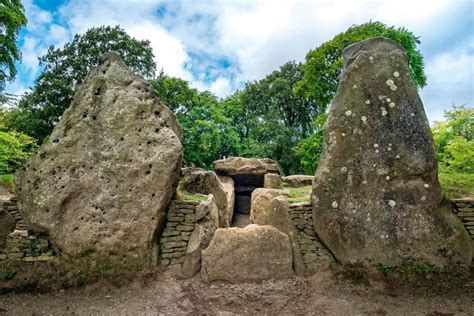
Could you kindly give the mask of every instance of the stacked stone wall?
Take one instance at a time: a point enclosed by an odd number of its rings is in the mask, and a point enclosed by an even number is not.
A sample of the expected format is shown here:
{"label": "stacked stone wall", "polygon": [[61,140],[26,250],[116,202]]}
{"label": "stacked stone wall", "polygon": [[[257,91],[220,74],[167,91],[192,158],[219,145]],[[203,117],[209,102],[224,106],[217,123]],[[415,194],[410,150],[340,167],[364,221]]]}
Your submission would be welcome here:
{"label": "stacked stone wall", "polygon": [[308,201],[307,203],[293,203],[289,205],[289,212],[294,225],[298,232],[298,242],[303,256],[303,260],[307,271],[311,272],[315,267],[317,262],[321,260],[334,261],[334,257],[322,243],[316,234],[314,228],[313,224],[312,205]]}
{"label": "stacked stone wall", "polygon": [[472,240],[474,241],[474,198],[464,198],[462,199],[454,199],[451,201],[454,207],[453,209],[454,213],[458,216],[463,223],[464,226],[469,233]]}
{"label": "stacked stone wall", "polygon": [[4,247],[0,249],[0,262],[13,261],[35,262],[42,261],[48,261],[55,258],[55,253],[51,246],[47,236],[37,235],[28,230],[28,226],[22,217],[18,209],[16,197],[13,196],[11,199],[0,203],[0,208],[5,210],[11,214],[15,218],[16,224],[14,231],[8,235]]}
{"label": "stacked stone wall", "polygon": [[160,240],[160,247],[159,258],[160,264],[166,266],[170,265],[183,264],[189,240],[191,235],[194,230],[196,222],[196,208],[199,202],[193,201],[183,201],[173,200],[170,205],[167,216],[167,223]]}

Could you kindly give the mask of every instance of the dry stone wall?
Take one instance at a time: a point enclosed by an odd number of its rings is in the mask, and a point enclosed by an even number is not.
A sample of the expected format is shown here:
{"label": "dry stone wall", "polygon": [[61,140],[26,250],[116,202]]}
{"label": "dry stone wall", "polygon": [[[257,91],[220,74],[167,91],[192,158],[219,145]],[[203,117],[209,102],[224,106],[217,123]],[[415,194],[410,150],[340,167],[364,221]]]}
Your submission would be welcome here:
{"label": "dry stone wall", "polygon": [[293,223],[298,233],[298,238],[297,238],[302,255],[304,264],[307,272],[313,273],[317,262],[321,260],[330,261],[334,261],[334,258],[328,250],[321,242],[315,232],[313,224],[312,205],[310,202],[304,202],[302,203],[293,203],[289,205],[289,213]]}
{"label": "dry stone wall", "polygon": [[0,203],[0,208],[10,213],[15,218],[16,222],[14,231],[7,235],[4,247],[0,249],[0,262],[15,261],[33,262],[53,260],[56,256],[47,236],[37,235],[28,230],[28,227],[18,210],[16,197],[14,195],[11,199]]}
{"label": "dry stone wall", "polygon": [[167,216],[167,222],[160,241],[160,253],[159,251],[160,264],[166,266],[180,264],[184,263],[186,251],[190,237],[195,228],[196,220],[196,206],[200,203],[195,201],[183,201],[173,200],[170,205]]}
{"label": "dry stone wall", "polygon": [[471,238],[474,243],[474,198],[464,198],[462,199],[455,199],[451,200],[454,207],[453,209],[454,213],[458,216],[463,223]]}

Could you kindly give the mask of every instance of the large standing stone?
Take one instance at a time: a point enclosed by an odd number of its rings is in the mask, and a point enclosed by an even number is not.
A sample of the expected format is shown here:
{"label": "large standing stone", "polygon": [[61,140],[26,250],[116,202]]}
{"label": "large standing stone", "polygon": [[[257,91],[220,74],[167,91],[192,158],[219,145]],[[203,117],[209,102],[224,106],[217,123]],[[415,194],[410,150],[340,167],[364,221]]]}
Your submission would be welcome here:
{"label": "large standing stone", "polygon": [[375,38],[352,45],[344,50],[345,67],[324,130],[324,148],[314,181],[312,197],[315,228],[319,236],[339,261],[344,263],[383,264],[399,264],[404,260],[415,260],[428,261],[439,266],[446,266],[450,264],[470,264],[471,254],[469,237],[459,221],[447,207],[440,207],[442,195],[437,178],[437,162],[429,125],[416,87],[411,79],[406,51],[387,38]]}
{"label": "large standing stone", "polygon": [[25,169],[16,176],[20,210],[33,231],[49,234],[51,242],[59,249],[64,257],[108,262],[113,265],[126,264],[148,265],[155,262],[156,232],[161,229],[165,221],[167,206],[176,188],[182,157],[182,131],[173,113],[160,101],[158,96],[144,79],[132,73],[116,53],[105,54],[102,64],[91,72],[78,90],[70,107],[63,115],[49,139],[28,162]]}
{"label": "large standing stone", "polygon": [[288,236],[272,226],[249,225],[245,228],[232,228],[218,229],[215,234],[208,248],[202,251],[202,266],[201,275],[205,281],[209,281],[220,280],[234,282],[256,281],[260,280],[271,279],[289,278],[293,275],[292,266],[292,251],[290,242]]}

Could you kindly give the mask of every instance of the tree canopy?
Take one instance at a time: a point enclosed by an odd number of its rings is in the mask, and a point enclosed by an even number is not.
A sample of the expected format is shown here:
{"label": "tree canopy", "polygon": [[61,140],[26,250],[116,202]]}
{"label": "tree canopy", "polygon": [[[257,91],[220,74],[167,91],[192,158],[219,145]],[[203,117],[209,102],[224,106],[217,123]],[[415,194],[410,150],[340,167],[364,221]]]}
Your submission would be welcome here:
{"label": "tree canopy", "polygon": [[36,81],[31,93],[27,93],[20,101],[18,108],[13,112],[11,118],[6,119],[6,124],[11,128],[26,133],[41,142],[49,135],[64,111],[71,103],[77,86],[81,84],[90,70],[99,64],[101,56],[110,51],[117,51],[124,61],[132,70],[145,77],[151,78],[155,73],[156,65],[153,59],[154,57],[149,41],[141,41],[133,38],[118,26],[103,26],[95,28],[91,28],[82,35],[75,35],[73,41],[60,48],[50,47],[47,53],[39,59],[43,70]]}
{"label": "tree canopy", "polygon": [[17,71],[15,65],[15,61],[19,61],[21,58],[21,54],[17,46],[17,36],[20,29],[28,23],[24,13],[24,8],[19,0],[1,0],[0,3],[0,94],[2,94],[6,82],[11,81],[15,78]]}

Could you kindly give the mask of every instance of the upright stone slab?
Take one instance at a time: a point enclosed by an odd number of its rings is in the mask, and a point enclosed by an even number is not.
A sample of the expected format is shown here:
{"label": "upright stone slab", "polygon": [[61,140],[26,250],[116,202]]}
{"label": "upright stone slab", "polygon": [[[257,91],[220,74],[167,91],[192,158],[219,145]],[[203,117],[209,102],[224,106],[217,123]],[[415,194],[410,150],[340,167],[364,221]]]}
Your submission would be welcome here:
{"label": "upright stone slab", "polygon": [[470,239],[460,222],[448,207],[441,205],[443,197],[437,178],[437,162],[429,124],[415,86],[409,74],[407,54],[400,46],[385,38],[375,38],[352,45],[344,50],[345,67],[341,76],[338,90],[331,106],[324,133],[324,148],[313,185],[312,199],[315,228],[318,236],[341,263],[386,264],[399,264],[404,260],[428,261],[439,266],[445,266],[455,264],[468,265],[471,260]]}
{"label": "upright stone slab", "polygon": [[175,191],[182,158],[182,131],[173,113],[160,101],[158,96],[143,78],[131,72],[117,54],[111,52],[105,56],[102,64],[91,72],[78,90],[70,107],[63,115],[49,139],[16,177],[20,210],[33,231],[49,234],[50,240],[63,256],[74,260],[83,259],[87,261],[105,261],[112,265],[127,264],[148,265],[156,261],[155,242],[156,234],[164,225],[167,206]]}

